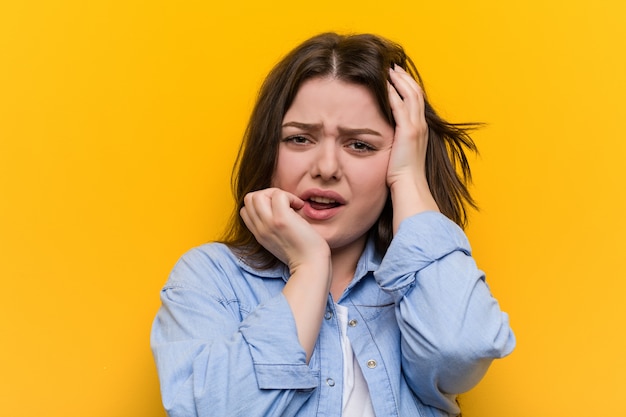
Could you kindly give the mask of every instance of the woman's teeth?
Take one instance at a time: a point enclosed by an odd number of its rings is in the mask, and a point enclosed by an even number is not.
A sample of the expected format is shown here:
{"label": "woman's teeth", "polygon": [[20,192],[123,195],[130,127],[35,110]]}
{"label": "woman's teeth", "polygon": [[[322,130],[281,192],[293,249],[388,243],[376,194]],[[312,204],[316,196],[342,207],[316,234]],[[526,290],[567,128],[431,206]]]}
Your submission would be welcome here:
{"label": "woman's teeth", "polygon": [[331,198],[319,197],[312,197],[311,196],[310,201],[317,203],[326,204],[332,204],[336,203],[336,200],[330,199]]}

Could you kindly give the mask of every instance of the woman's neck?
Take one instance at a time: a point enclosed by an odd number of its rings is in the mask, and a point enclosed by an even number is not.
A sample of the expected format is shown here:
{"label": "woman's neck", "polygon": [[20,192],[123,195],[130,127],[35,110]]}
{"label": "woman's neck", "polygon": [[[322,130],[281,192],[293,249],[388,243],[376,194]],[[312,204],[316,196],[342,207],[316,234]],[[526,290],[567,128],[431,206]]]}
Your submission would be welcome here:
{"label": "woman's neck", "polygon": [[332,267],[332,278],[330,290],[333,298],[336,303],[352,280],[359,260],[365,247],[367,236],[363,237],[352,243],[341,248],[332,249],[331,253]]}

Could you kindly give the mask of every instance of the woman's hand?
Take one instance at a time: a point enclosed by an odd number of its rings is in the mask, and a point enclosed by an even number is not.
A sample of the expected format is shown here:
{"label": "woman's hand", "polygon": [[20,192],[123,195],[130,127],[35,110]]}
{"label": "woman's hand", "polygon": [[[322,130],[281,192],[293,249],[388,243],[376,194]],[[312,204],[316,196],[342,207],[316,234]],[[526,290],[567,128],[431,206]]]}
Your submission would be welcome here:
{"label": "woman's hand", "polygon": [[277,188],[270,188],[247,194],[244,200],[244,206],[240,211],[242,218],[259,243],[290,268],[291,275],[284,288],[283,293],[292,311],[296,325],[298,338],[306,353],[307,363],[310,358],[316,342],[324,313],[332,276],[330,249],[324,238],[303,218],[296,212],[304,206],[304,202],[297,196]]}
{"label": "woman's hand", "polygon": [[426,153],[428,142],[428,127],[424,114],[424,99],[422,90],[415,80],[399,66],[390,69],[390,75],[393,85],[389,83],[389,98],[395,121],[396,126],[387,175],[387,182],[391,190],[394,213],[394,234],[402,220],[417,213],[430,210],[439,211],[438,207],[430,191],[426,178]]}
{"label": "woman's hand", "polygon": [[296,212],[304,206],[304,202],[297,196],[277,188],[269,188],[247,194],[244,200],[244,207],[239,211],[246,225],[256,238],[259,243],[281,261],[289,266],[292,274],[298,266],[310,262],[314,263],[322,259],[326,262],[330,254],[330,250],[327,243],[313,228],[310,224]]}

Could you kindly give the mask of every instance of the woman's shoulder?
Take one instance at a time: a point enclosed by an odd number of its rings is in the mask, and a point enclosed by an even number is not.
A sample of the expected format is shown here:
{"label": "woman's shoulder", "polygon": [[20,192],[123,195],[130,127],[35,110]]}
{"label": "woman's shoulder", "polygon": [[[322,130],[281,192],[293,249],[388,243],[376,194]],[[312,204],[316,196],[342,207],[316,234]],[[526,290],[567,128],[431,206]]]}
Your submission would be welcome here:
{"label": "woman's shoulder", "polygon": [[240,262],[235,254],[230,247],[222,243],[216,242],[210,242],[192,248],[183,254],[175,265],[174,270],[179,269],[189,269],[203,271],[209,271],[218,269],[237,269]]}
{"label": "woman's shoulder", "polygon": [[185,253],[183,255],[181,259],[197,257],[207,257],[222,259],[234,259],[234,254],[229,246],[223,243],[219,242],[208,242],[192,248]]}
{"label": "woman's shoulder", "polygon": [[193,248],[183,254],[174,267],[169,280],[183,280],[190,285],[192,283],[199,284],[193,281],[203,281],[207,279],[222,279],[231,280],[234,276],[271,278],[284,276],[284,268],[282,264],[274,268],[265,270],[256,268],[248,264],[242,255],[228,245],[218,242],[211,242]]}
{"label": "woman's shoulder", "polygon": [[169,276],[168,282],[168,286],[200,287],[204,287],[207,280],[215,280],[216,277],[227,276],[231,276],[240,270],[237,258],[228,246],[223,243],[212,242],[193,247],[182,255],[175,264]]}

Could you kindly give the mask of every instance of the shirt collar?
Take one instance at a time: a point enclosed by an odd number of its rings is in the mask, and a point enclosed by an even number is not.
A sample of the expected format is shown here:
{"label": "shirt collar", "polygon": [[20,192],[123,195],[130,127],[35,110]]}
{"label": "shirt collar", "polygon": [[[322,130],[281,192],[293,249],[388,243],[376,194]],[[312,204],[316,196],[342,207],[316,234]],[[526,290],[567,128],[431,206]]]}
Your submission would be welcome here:
{"label": "shirt collar", "polygon": [[263,278],[283,278],[286,282],[289,276],[290,276],[289,269],[285,264],[279,262],[277,265],[272,267],[268,269],[259,269],[252,266],[245,262],[243,258],[234,251],[233,254],[239,267],[245,271],[253,275]]}
{"label": "shirt collar", "polygon": [[370,272],[376,271],[379,267],[382,261],[382,256],[376,249],[374,239],[369,237],[364,250],[361,255],[356,268],[354,277],[347,290],[351,288]]}
{"label": "shirt collar", "polygon": [[[348,288],[352,287],[370,272],[376,271],[380,265],[382,258],[381,254],[376,251],[374,240],[370,237],[367,241],[364,249],[358,261],[354,277]],[[263,278],[281,278],[287,282],[290,275],[288,266],[280,262],[275,266],[268,269],[258,269],[246,263],[241,256],[233,253],[240,268],[253,275]]]}

